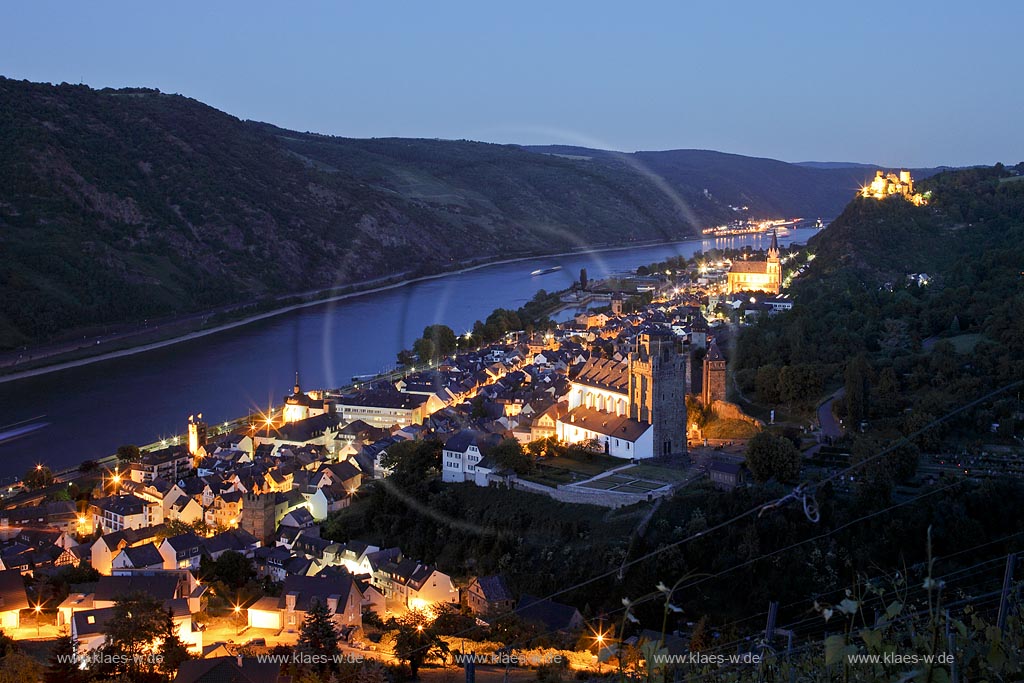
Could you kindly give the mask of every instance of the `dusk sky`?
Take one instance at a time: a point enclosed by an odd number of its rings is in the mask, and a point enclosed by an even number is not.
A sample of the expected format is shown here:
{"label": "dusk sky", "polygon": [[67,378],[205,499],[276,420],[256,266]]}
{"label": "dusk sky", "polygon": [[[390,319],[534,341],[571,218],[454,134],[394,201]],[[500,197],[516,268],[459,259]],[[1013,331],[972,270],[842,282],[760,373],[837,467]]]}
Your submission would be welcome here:
{"label": "dusk sky", "polygon": [[899,167],[1024,161],[1021,29],[1024,24],[1024,2],[981,2],[469,2],[263,3],[251,2],[33,2],[0,5],[0,75],[34,81],[83,83],[96,87],[146,86],[193,97],[234,115],[296,129],[355,137],[388,136],[463,138],[497,142],[574,144],[623,150],[701,148],[788,160],[860,161]]}

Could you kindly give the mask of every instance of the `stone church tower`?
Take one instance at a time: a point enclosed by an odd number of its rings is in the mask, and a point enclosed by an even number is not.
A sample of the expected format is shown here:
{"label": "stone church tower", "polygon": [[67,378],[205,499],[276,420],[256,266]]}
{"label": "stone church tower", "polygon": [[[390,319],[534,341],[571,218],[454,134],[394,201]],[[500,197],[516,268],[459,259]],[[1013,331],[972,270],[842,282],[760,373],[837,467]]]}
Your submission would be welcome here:
{"label": "stone church tower", "polygon": [[654,457],[685,457],[687,453],[686,430],[687,421],[685,397],[687,389],[687,356],[681,352],[679,341],[672,334],[644,333],[637,337],[637,350],[629,355],[629,418],[652,425]]}
{"label": "stone church tower", "polygon": [[701,401],[705,408],[710,408],[716,400],[726,401],[726,362],[715,340],[713,338],[703,361],[703,373]]}
{"label": "stone church tower", "polygon": [[766,255],[767,259],[766,264],[767,287],[764,289],[770,293],[779,294],[781,290],[782,280],[782,274],[780,254],[776,231],[773,230],[771,242]]}
{"label": "stone church tower", "polygon": [[249,492],[244,495],[241,520],[241,528],[248,532],[261,541],[265,547],[273,547],[275,543],[276,532],[275,493],[263,494],[254,494]]}

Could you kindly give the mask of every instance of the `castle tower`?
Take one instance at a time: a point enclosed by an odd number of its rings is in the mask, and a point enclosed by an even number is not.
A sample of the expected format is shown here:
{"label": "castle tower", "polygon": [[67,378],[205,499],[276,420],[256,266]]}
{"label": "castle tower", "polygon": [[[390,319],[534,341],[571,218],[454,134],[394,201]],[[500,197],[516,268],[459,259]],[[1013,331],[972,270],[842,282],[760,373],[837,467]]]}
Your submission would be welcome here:
{"label": "castle tower", "polygon": [[296,371],[295,376],[295,382],[293,390],[293,395],[298,396],[301,392],[300,384],[299,379],[299,373],[300,372]]}
{"label": "castle tower", "polygon": [[199,448],[206,445],[207,441],[207,425],[202,419],[202,414],[200,413],[196,416],[189,416],[188,425],[188,449],[190,454],[194,455],[198,452]]}
{"label": "castle tower", "polygon": [[771,243],[767,251],[766,273],[767,277],[766,290],[770,293],[779,294],[781,291],[781,284],[782,278],[781,269],[780,250],[778,244],[776,231],[773,230]]}
{"label": "castle tower", "polygon": [[703,362],[703,372],[701,400],[705,408],[710,408],[716,400],[726,401],[726,362],[715,340],[713,338]]}
{"label": "castle tower", "polygon": [[617,293],[612,296],[611,302],[611,312],[613,316],[621,316],[623,308],[623,302],[622,298],[620,294]]}
{"label": "castle tower", "polygon": [[636,351],[629,356],[629,400],[630,418],[653,426],[654,457],[685,457],[687,453],[686,430],[687,417],[685,404],[687,368],[686,356],[681,351],[679,341],[672,334],[644,333],[638,336]]}
{"label": "castle tower", "polygon": [[276,532],[275,505],[275,494],[254,494],[248,491],[244,496],[240,527],[261,541],[265,547],[274,547]]}

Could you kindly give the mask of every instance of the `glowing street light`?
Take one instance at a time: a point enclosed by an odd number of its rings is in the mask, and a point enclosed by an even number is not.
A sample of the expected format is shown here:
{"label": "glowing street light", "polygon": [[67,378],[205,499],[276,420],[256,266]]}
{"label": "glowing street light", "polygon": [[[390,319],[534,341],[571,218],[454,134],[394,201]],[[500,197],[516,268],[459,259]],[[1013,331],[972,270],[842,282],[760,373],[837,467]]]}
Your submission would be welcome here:
{"label": "glowing street light", "polygon": [[235,603],[233,610],[235,615],[236,627],[236,636],[240,635],[241,629],[240,621],[239,619],[241,611],[241,606]]}
{"label": "glowing street light", "polygon": [[596,631],[594,637],[597,652],[596,653],[598,661],[598,673],[601,674],[602,670],[601,651],[604,647],[606,638],[605,633],[601,631]]}
{"label": "glowing street light", "polygon": [[36,618],[37,632],[37,637],[41,636],[40,635],[40,620],[42,607],[41,604],[37,603],[34,608]]}

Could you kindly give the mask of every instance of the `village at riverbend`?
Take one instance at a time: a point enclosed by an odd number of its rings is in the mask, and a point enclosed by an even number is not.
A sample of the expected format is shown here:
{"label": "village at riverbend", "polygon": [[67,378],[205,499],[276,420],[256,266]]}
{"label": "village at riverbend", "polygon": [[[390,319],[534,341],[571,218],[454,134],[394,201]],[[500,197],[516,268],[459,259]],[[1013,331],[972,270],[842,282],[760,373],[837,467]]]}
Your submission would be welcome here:
{"label": "village at riverbend", "polygon": [[[227,656],[249,681],[268,675],[258,653],[308,652],[312,629],[322,628],[335,643],[327,651],[411,665],[414,673],[423,660],[400,641],[405,628],[422,637],[425,625],[448,623],[486,630],[512,618],[546,634],[549,647],[512,656],[510,650],[456,647],[449,628],[445,649],[484,653],[500,664],[538,665],[554,656],[580,670],[600,667],[599,649],[578,639],[586,627],[580,607],[512,591],[505,575],[457,573],[428,563],[395,545],[323,534],[333,517],[359,503],[428,453],[416,476],[439,479],[441,484],[494,488],[611,510],[654,501],[698,481],[729,489],[746,483],[741,447],[763,424],[726,399],[726,345],[731,324],[788,309],[793,304],[782,292],[782,258],[774,232],[767,250],[696,255],[664,270],[640,270],[590,282],[584,270],[573,288],[552,294],[542,291],[520,311],[498,311],[462,336],[435,324],[400,359],[404,368],[387,376],[366,377],[344,389],[305,389],[297,372],[294,385],[279,404],[222,425],[207,424],[200,413],[188,416],[185,433],[142,448],[126,445],[113,457],[56,474],[41,462],[3,496],[0,590],[3,632],[14,640],[58,640],[80,667],[114,672],[171,671],[169,663]],[[556,324],[548,314],[567,310],[576,315]],[[126,648],[135,660],[118,659]]]}
{"label": "village at riverbend", "polygon": [[[1014,487],[1022,474],[1017,459],[1003,456],[1014,434],[987,414],[969,424],[958,452],[922,438],[935,420],[898,397],[899,380],[890,367],[873,374],[864,355],[847,360],[765,357],[795,325],[820,324],[830,305],[807,294],[834,283],[816,270],[833,257],[818,244],[780,246],[775,225],[751,246],[699,252],[592,279],[583,268],[568,289],[538,293],[517,310],[499,309],[462,332],[434,323],[397,356],[398,369],[354,378],[345,387],[308,387],[300,370],[279,400],[228,422],[207,421],[199,410],[181,419],[184,431],[55,473],[42,454],[20,481],[0,491],[0,639],[5,673],[51,681],[289,682],[438,680],[587,679],[613,672],[650,678],[730,667],[756,672],[765,656],[790,658],[794,632],[775,625],[782,597],[790,618],[810,623],[801,637],[811,643],[852,598],[826,603],[852,561],[837,544],[793,564],[773,563],[772,537],[782,549],[797,548],[852,515],[865,520],[947,490],[960,497],[986,486]],[[920,356],[933,373],[958,374],[934,363],[966,336],[922,272],[897,272],[875,289],[882,300],[917,297],[936,309],[937,328]],[[931,211],[905,191],[855,199],[850,211],[881,215]],[[913,537],[931,553],[931,517],[920,516]],[[884,525],[858,542],[895,549]],[[913,581],[930,591],[931,564],[916,563]],[[737,626],[763,605],[768,625],[762,642],[758,623]],[[855,327],[844,318],[828,343],[838,346]],[[540,287],[555,267],[530,272]],[[877,460],[879,465],[860,478],[856,469]],[[751,585],[737,601],[738,576]],[[813,604],[811,618],[791,611]],[[729,542],[705,537],[718,528]],[[1006,580],[999,600],[1010,605]]]}

